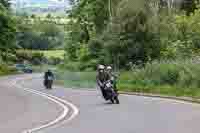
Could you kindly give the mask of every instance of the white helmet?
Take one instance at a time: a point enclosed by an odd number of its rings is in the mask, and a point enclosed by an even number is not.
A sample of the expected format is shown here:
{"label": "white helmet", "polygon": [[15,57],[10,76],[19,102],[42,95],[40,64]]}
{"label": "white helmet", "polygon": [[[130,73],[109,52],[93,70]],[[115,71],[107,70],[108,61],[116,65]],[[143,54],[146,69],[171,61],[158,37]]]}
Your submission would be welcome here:
{"label": "white helmet", "polygon": [[98,70],[104,70],[105,68],[105,66],[103,65],[99,65],[98,68]]}
{"label": "white helmet", "polygon": [[106,69],[107,70],[112,70],[112,67],[111,66],[107,66]]}

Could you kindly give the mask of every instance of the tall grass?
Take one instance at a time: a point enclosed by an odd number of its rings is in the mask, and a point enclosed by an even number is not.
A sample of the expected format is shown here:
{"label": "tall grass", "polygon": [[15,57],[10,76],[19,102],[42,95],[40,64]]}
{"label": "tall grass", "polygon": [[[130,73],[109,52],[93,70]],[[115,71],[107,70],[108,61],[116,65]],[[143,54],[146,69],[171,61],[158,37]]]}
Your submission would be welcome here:
{"label": "tall grass", "polygon": [[[196,97],[200,98],[200,58],[195,58],[193,59],[169,61],[169,60],[156,61],[149,63],[143,68],[133,67],[132,71],[121,72],[117,83],[118,89],[122,91],[129,91],[138,92],[153,93],[169,95],[182,96]],[[95,79],[96,81],[96,72],[71,72],[62,70],[59,70],[56,75],[56,78],[60,81],[67,87],[78,88],[95,88],[96,84]]]}
{"label": "tall grass", "polygon": [[164,94],[177,95],[181,95],[200,96],[200,58],[192,58],[194,59],[181,60],[169,61],[165,60],[161,61],[155,61],[151,63],[149,63],[143,68],[136,68],[136,67],[130,72],[125,72],[121,74],[119,81],[119,88],[122,90],[127,90],[143,92],[160,93]]}

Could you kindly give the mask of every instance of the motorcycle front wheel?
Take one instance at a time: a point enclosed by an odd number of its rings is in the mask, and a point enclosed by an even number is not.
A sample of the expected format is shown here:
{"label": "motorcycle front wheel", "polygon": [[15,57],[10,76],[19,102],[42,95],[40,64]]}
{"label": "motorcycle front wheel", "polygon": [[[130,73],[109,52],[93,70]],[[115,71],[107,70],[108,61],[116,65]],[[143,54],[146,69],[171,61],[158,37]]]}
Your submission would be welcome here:
{"label": "motorcycle front wheel", "polygon": [[114,99],[110,99],[111,103],[114,104]]}
{"label": "motorcycle front wheel", "polygon": [[120,104],[118,97],[115,97],[116,104]]}

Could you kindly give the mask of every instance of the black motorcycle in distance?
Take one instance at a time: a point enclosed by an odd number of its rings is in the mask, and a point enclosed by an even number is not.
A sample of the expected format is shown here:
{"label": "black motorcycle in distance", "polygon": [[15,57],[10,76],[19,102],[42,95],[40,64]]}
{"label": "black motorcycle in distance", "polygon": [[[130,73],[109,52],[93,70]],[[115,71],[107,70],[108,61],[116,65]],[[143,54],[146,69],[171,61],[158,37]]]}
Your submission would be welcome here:
{"label": "black motorcycle in distance", "polygon": [[44,79],[44,85],[46,88],[47,89],[52,89],[53,82],[54,78],[52,76],[48,76],[47,79]]}

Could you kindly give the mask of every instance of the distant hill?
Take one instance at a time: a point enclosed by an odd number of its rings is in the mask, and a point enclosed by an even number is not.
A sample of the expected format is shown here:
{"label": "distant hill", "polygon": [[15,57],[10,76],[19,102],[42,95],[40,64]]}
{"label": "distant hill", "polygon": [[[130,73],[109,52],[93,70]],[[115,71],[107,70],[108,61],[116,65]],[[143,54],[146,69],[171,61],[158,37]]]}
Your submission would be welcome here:
{"label": "distant hill", "polygon": [[18,13],[23,13],[25,12],[29,14],[44,14],[48,13],[59,14],[64,14],[66,13],[66,9],[69,8],[69,4],[68,4],[67,0],[66,1],[64,0],[13,0],[11,1],[13,9]]}

